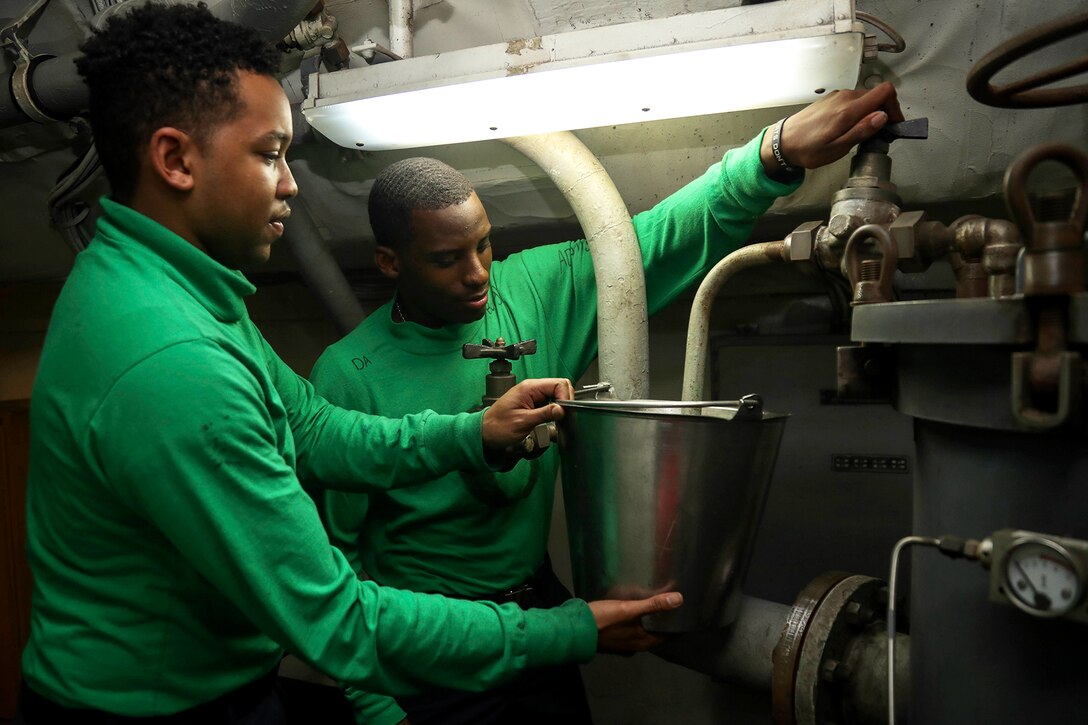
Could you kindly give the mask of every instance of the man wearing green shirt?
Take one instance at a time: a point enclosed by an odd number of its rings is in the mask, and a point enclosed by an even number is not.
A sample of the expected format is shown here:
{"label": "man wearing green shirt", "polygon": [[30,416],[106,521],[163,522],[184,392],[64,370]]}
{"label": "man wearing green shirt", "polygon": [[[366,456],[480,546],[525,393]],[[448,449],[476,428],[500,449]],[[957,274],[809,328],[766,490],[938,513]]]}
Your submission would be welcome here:
{"label": "man wearing green shirt", "polygon": [[[319,393],[340,406],[398,416],[426,408],[448,413],[472,410],[483,396],[486,361],[462,361],[462,344],[503,338],[509,343],[535,338],[538,352],[511,362],[517,379],[547,374],[579,379],[597,354],[596,279],[585,240],[533,248],[493,264],[488,216],[467,178],[435,159],[413,158],[394,163],[377,177],[368,202],[378,267],[396,283],[396,296],[323,354],[310,377]],[[356,569],[384,585],[490,601],[517,601],[527,606],[554,606],[569,598],[552,573],[545,556],[559,455],[550,451],[507,472],[488,476],[454,472],[417,487],[368,495],[327,491],[321,503],[330,535]],[[775,156],[770,128],[651,209],[632,218],[644,262],[649,313],[658,312],[699,279],[722,257],[745,243],[757,218],[780,196],[792,192],[802,181],[802,170],[835,161],[891,120],[902,120],[894,87],[886,83],[870,91],[838,91],[786,120]],[[350,692],[361,722],[389,725],[407,715],[412,725],[522,722],[543,711],[556,723],[590,721],[576,666],[567,665],[524,674],[517,683],[485,693],[437,692],[398,700]]]}
{"label": "man wearing green shirt", "polygon": [[481,474],[506,461],[504,451],[539,423],[562,414],[548,397],[569,397],[569,381],[553,379],[523,384],[483,413],[443,415],[428,411],[394,421],[331,406],[276,356],[247,315],[243,299],[255,289],[239,270],[264,262],[284,228],[296,186],[284,159],[292,134],[289,104],[275,76],[279,56],[250,29],[218,21],[203,7],[150,5],[116,16],[86,44],[78,66],[90,89],[92,129],[112,189],[93,241],[78,258],[54,308],[32,397],[27,550],[34,577],[30,639],[23,655],[24,680],[16,722],[32,725],[59,723],[244,723],[278,725],[284,717],[273,686],[275,669],[286,649],[344,684],[395,694],[411,694],[436,684],[476,690],[506,681],[524,669],[589,659],[595,650],[639,651],[658,641],[639,626],[640,615],[678,606],[679,595],[667,594],[639,602],[573,602],[560,609],[531,611],[404,592],[359,581],[341,553],[330,547],[312,502],[300,488],[298,476],[346,490],[384,491],[462,470]]}

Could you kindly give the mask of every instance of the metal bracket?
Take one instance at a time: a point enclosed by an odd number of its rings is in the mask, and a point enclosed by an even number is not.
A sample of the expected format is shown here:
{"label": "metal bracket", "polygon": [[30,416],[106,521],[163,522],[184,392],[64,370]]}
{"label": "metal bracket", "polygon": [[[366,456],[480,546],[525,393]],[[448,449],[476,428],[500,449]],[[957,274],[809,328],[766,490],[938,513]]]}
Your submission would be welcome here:
{"label": "metal bracket", "polygon": [[737,412],[732,420],[739,421],[751,420],[758,421],[762,421],[763,417],[763,403],[761,395],[757,394],[749,394],[741,397],[737,403]]}
{"label": "metal bracket", "polygon": [[363,43],[351,47],[349,51],[363,58],[369,65],[403,59],[400,55],[368,38]]}
{"label": "metal bracket", "polygon": [[[847,242],[841,264],[843,272],[850,282],[853,292],[852,306],[867,304],[889,302],[892,298],[892,286],[898,258],[897,252],[889,232],[878,224],[866,224],[854,231]],[[875,241],[880,255],[880,260],[862,260],[860,250],[861,244],[869,240]]]}
{"label": "metal bracket", "polygon": [[35,102],[30,86],[31,71],[37,63],[55,57],[51,55],[33,56],[20,34],[24,25],[41,12],[49,0],[35,0],[21,16],[0,30],[0,46],[13,56],[15,66],[11,78],[11,92],[16,105],[29,119],[39,123],[46,123],[63,120],[50,115]]}
{"label": "metal bracket", "polygon": [[894,365],[886,346],[863,343],[859,345],[846,345],[837,347],[837,395],[842,402],[887,401],[891,400],[894,377]]}
{"label": "metal bracket", "polygon": [[25,59],[21,56],[15,60],[15,67],[11,77],[11,85],[12,97],[21,112],[31,120],[40,123],[48,123],[65,120],[50,115],[35,102],[30,86],[31,71],[36,64],[54,57],[50,55],[41,55]]}
{"label": "metal bracket", "polygon": [[597,400],[608,399],[614,399],[614,388],[612,384],[608,382],[603,381],[595,384],[586,385],[580,388],[575,389],[574,394],[574,399],[578,400],[589,399]]}
{"label": "metal bracket", "polygon": [[1032,397],[1032,367],[1041,353],[1035,352],[1018,352],[1012,354],[1011,387],[1012,412],[1017,422],[1027,428],[1038,430],[1048,430],[1065,424],[1080,407],[1082,371],[1081,357],[1079,353],[1066,351],[1057,354],[1051,362],[1057,365],[1057,386],[1054,410],[1041,410]]}
{"label": "metal bracket", "polygon": [[49,0],[35,0],[28,7],[21,16],[0,30],[0,45],[16,56],[24,55],[29,58],[30,54],[19,35],[23,25],[27,23],[42,10]]}

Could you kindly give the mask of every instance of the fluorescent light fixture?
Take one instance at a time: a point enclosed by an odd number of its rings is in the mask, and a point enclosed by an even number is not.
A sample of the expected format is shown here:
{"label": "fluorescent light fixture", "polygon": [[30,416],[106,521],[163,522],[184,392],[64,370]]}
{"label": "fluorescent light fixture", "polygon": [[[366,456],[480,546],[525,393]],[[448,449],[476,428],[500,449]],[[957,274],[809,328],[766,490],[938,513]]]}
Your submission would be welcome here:
{"label": "fluorescent light fixture", "polygon": [[410,148],[804,103],[818,99],[825,91],[856,86],[864,38],[853,18],[853,0],[779,0],[767,3],[603,27],[395,61],[309,77],[312,96],[303,103],[303,113],[313,128],[343,147],[371,150]]}

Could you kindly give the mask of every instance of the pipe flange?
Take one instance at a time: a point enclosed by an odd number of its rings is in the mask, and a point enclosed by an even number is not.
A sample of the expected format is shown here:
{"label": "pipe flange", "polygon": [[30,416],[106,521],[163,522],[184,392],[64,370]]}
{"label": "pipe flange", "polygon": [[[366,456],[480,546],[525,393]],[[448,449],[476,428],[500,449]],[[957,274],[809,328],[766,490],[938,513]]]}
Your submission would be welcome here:
{"label": "pipe flange", "polygon": [[50,55],[38,55],[25,60],[21,58],[16,62],[14,70],[11,75],[10,88],[12,97],[21,112],[31,120],[40,123],[49,123],[64,120],[50,115],[37,104],[30,84],[30,80],[33,68],[39,63],[54,57]]}
{"label": "pipe flange", "polygon": [[844,685],[853,677],[847,653],[853,639],[877,620],[886,602],[887,586],[882,580],[862,575],[852,575],[841,581],[829,590],[810,619],[800,652],[794,686],[794,712],[797,725],[815,725],[819,723],[850,722],[844,711]]}
{"label": "pipe flange", "polygon": [[775,725],[797,725],[794,703],[795,699],[796,678],[805,638],[812,619],[828,593],[844,580],[850,577],[849,573],[833,571],[822,574],[810,582],[797,597],[772,656],[772,715]]}

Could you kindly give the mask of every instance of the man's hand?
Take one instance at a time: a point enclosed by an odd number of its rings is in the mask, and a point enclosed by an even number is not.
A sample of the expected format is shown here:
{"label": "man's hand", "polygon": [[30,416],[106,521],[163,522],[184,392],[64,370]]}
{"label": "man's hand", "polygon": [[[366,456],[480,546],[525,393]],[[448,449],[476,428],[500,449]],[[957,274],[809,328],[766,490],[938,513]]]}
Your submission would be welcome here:
{"label": "man's hand", "polygon": [[569,380],[561,378],[528,379],[518,384],[504,394],[484,412],[482,429],[485,452],[492,454],[500,453],[517,445],[539,424],[560,419],[564,415],[561,406],[548,401],[573,399],[573,386]]}
{"label": "man's hand", "polygon": [[[891,82],[885,82],[870,90],[838,90],[789,117],[784,124],[780,140],[780,150],[786,162],[797,168],[817,168],[842,158],[856,145],[872,136],[888,122],[896,122],[904,120],[897,98],[896,90]],[[771,132],[769,128],[764,136],[761,148],[761,160],[768,175],[777,179],[781,171],[771,149]]]}
{"label": "man's hand", "polygon": [[665,636],[648,632],[643,627],[640,620],[645,615],[672,610],[680,607],[684,599],[680,593],[668,592],[640,600],[601,600],[588,603],[596,621],[598,630],[598,651],[612,654],[629,655],[646,650],[665,641]]}

